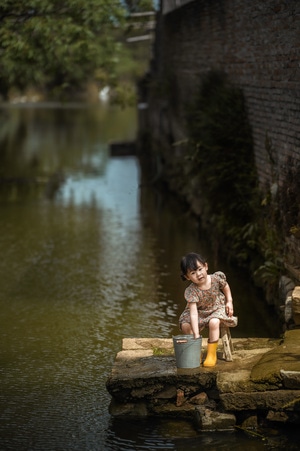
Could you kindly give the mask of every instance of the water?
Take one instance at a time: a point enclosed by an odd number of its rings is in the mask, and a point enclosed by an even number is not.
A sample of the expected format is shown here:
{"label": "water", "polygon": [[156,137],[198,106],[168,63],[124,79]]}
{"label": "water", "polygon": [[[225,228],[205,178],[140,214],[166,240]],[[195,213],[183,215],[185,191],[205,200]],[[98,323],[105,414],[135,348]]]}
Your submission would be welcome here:
{"label": "water", "polygon": [[[124,337],[170,337],[178,332],[177,320],[184,305],[182,298],[184,283],[180,280],[178,264],[181,256],[192,249],[210,255],[209,243],[201,241],[196,224],[169,194],[155,189],[145,182],[136,157],[110,157],[109,141],[134,139],[136,132],[136,114],[133,109],[121,110],[111,107],[90,107],[83,105],[41,105],[20,107],[6,107],[0,110],[0,241],[1,251],[0,274],[0,387],[0,450],[119,450],[198,449],[201,445],[208,449],[262,449],[267,444],[260,438],[247,436],[243,433],[225,434],[199,434],[192,425],[183,421],[147,420],[123,421],[110,417],[108,410],[110,397],[104,386]],[[233,336],[279,336],[280,327],[248,279],[220,261],[217,269],[225,270],[230,282],[240,323],[232,332]],[[286,435],[278,434],[275,439],[286,447]]]}

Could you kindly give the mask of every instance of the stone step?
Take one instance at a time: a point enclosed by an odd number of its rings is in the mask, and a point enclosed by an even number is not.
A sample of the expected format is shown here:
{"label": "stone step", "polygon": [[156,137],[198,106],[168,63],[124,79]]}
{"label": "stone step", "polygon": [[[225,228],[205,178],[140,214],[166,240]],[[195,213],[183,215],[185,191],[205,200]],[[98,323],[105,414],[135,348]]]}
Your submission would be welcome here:
{"label": "stone step", "polygon": [[[265,412],[265,417],[271,421],[300,422],[300,329],[285,332],[284,339],[254,338],[232,338],[233,350],[233,361],[226,361],[223,355],[222,342],[219,343],[217,365],[212,368],[199,367],[192,369],[177,369],[172,339],[156,338],[123,338],[122,349],[117,355],[110,375],[107,381],[107,389],[112,397],[110,413],[117,416],[128,415],[142,416],[149,415],[185,417],[193,417],[204,429],[213,428],[228,422],[228,428],[232,428],[233,422],[232,414],[239,419],[241,412],[252,412],[253,419],[260,412]],[[202,339],[202,360],[206,353],[207,339]],[[204,417],[199,420],[199,414]]]}

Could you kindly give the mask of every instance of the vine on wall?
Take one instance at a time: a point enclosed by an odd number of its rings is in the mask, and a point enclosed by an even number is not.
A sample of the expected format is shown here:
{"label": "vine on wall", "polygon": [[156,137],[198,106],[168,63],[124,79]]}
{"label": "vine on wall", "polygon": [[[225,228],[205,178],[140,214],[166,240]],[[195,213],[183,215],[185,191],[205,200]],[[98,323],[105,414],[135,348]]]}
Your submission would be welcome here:
{"label": "vine on wall", "polygon": [[287,235],[291,234],[300,239],[300,181],[300,165],[293,162],[291,158],[288,158],[286,165],[286,173],[284,181],[280,190],[280,210],[282,213],[282,219],[283,233]]}
{"label": "vine on wall", "polygon": [[[186,139],[174,143],[167,133],[170,127],[161,127],[160,139],[149,152],[161,161],[162,170],[156,176],[167,182],[170,188],[188,203],[193,211],[197,214],[203,233],[207,232],[217,259],[219,250],[231,261],[249,270],[257,285],[262,287],[270,304],[277,304],[279,295],[278,288],[280,276],[285,273],[284,264],[284,242],[287,234],[300,238],[300,219],[299,215],[300,195],[300,186],[298,182],[300,175],[300,167],[296,167],[291,161],[287,162],[285,182],[280,187],[278,182],[279,170],[272,141],[266,132],[265,148],[272,171],[272,179],[269,186],[259,187],[252,138],[252,133],[242,90],[232,84],[226,74],[213,70],[203,78],[193,101],[186,107]],[[164,105],[170,105],[173,91],[162,85],[158,95],[152,91],[151,99],[164,100]],[[173,108],[160,116],[164,119],[163,124],[171,124]],[[148,144],[153,141],[151,132]]]}
{"label": "vine on wall", "polygon": [[[296,223],[295,200],[299,205],[300,191],[297,182],[300,174],[287,174],[287,186],[278,191],[276,162],[272,160],[273,149],[271,140],[266,137],[266,149],[272,168],[272,186],[265,188],[264,192],[259,189],[255,163],[251,129],[248,121],[245,103],[242,91],[231,84],[225,74],[218,72],[211,72],[202,81],[200,88],[193,104],[189,106],[187,113],[187,127],[189,135],[189,146],[186,158],[185,175],[194,192],[198,194],[202,212],[200,220],[205,229],[210,231],[216,249],[222,246],[222,253],[226,252],[228,258],[241,266],[247,267],[258,285],[263,286],[268,303],[275,303],[278,296],[278,282],[283,270],[282,245],[284,240],[282,226],[285,230]],[[289,224],[281,217],[279,199],[285,204],[288,211],[287,217],[293,217]],[[287,197],[294,198],[289,203]],[[290,185],[288,179],[295,182]]]}
{"label": "vine on wall", "polygon": [[225,74],[218,72],[210,72],[202,81],[201,86],[192,105],[187,108],[187,126],[190,143],[186,161],[186,175],[199,194],[199,201],[202,205],[202,219],[206,225],[214,228],[216,244],[221,241],[223,247],[230,249],[234,259],[244,263],[248,258],[250,249],[246,250],[244,237],[245,230],[254,220],[258,203],[258,188],[251,129],[247,117],[245,102],[242,91],[230,83]]}

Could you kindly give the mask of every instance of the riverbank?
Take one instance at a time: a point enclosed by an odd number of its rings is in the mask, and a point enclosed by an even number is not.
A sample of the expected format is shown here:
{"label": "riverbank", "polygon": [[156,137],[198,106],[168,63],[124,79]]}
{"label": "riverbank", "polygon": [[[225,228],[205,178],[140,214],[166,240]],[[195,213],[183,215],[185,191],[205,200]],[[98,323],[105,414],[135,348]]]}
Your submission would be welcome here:
{"label": "riverbank", "polygon": [[[215,368],[177,369],[172,339],[134,338],[124,338],[121,351],[117,355],[111,374],[106,383],[107,389],[111,396],[110,413],[114,416],[134,416],[141,417],[150,416],[187,418],[194,422],[199,430],[230,430],[236,427],[256,429],[259,425],[269,423],[300,424],[300,328],[285,332],[283,339],[249,338],[233,338],[234,352],[234,361],[228,362],[222,358],[222,346],[220,341],[218,352],[218,361]],[[202,340],[202,360],[206,353],[207,339]]]}

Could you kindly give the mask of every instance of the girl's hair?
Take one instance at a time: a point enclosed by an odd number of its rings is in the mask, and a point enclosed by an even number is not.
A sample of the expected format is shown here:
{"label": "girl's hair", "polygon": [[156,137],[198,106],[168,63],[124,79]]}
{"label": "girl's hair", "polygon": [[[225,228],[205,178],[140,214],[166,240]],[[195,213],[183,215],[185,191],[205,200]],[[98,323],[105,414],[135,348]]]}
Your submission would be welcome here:
{"label": "girl's hair", "polygon": [[190,253],[183,257],[182,257],[180,265],[181,273],[181,279],[185,281],[186,279],[186,275],[188,271],[196,270],[199,262],[203,264],[203,266],[206,262],[206,259],[200,255],[196,253]]}

